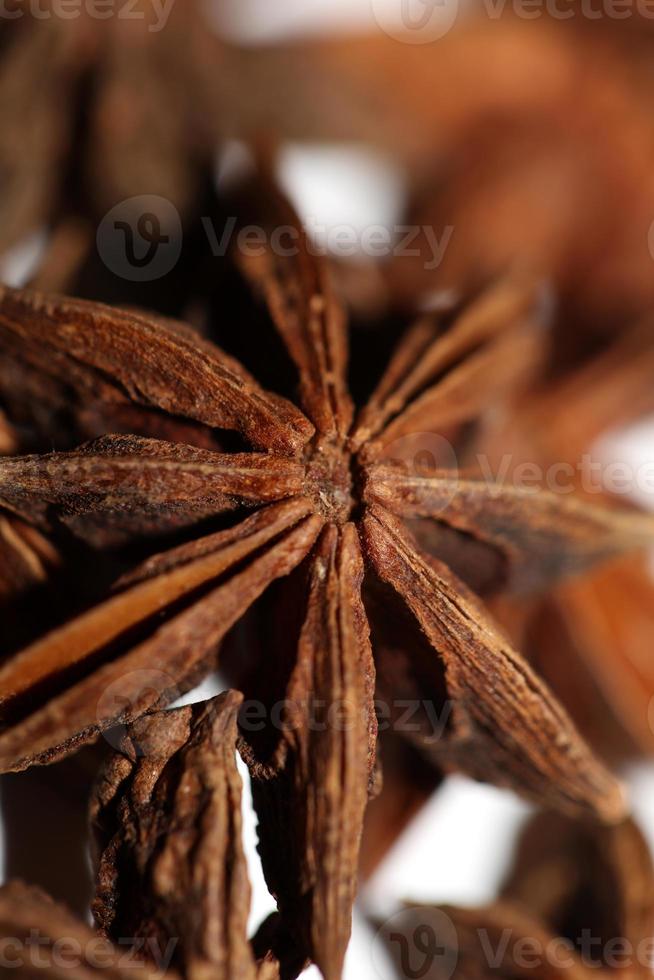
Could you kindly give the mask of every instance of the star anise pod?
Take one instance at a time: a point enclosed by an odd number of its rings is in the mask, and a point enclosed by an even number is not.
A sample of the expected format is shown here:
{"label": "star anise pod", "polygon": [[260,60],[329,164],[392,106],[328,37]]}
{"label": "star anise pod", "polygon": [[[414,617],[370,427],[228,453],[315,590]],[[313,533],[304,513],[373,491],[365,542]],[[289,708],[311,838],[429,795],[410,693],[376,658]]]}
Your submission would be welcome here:
{"label": "star anise pod", "polygon": [[[415,296],[438,287],[453,288],[505,272],[507,265],[528,268],[555,281],[562,308],[562,343],[573,333],[586,338],[620,330],[625,318],[648,309],[654,299],[648,236],[654,205],[654,188],[648,166],[654,143],[651,107],[654,92],[650,35],[647,16],[588,18],[572,6],[569,20],[547,15],[527,19],[508,6],[492,13],[481,5],[462,17],[444,18],[442,35],[431,40],[432,20],[394,25],[386,33],[384,20],[366,36],[329,38],[264,46],[238,52],[228,70],[242,81],[236,88],[237,109],[227,104],[220,114],[233,113],[243,135],[265,128],[292,139],[356,140],[381,149],[403,168],[409,180],[410,204],[402,222],[427,235],[415,238],[390,267],[389,284],[397,300],[413,309]],[[434,255],[433,234],[441,240],[448,227],[455,229],[442,255]],[[448,99],[434,99],[434,91],[447,91]]]}
{"label": "star anise pod", "polygon": [[[487,576],[480,583],[486,603],[531,664],[556,693],[591,746],[613,766],[654,752],[652,713],[654,682],[648,650],[654,621],[654,583],[646,554],[621,557],[555,586],[545,594],[494,595],[498,583]],[[463,458],[464,466],[482,463],[484,472],[498,473],[498,478],[509,484],[522,466],[531,467],[545,483],[548,474],[562,475],[568,491],[578,482],[577,493],[583,496],[583,456],[604,433],[637,420],[654,410],[654,364],[649,316],[627,325],[603,350],[553,380],[546,375],[536,380],[514,400],[507,412],[490,416]],[[386,757],[385,779],[392,787],[384,800],[375,800],[367,814],[373,837],[364,842],[363,871],[371,873],[443,777],[438,765],[430,771],[393,745]],[[412,528],[425,546],[433,535],[433,528],[419,519]],[[597,502],[597,492],[587,498]]]}
{"label": "star anise pod", "polygon": [[401,977],[420,976],[428,980],[447,977],[552,978],[628,977],[651,977],[652,929],[654,922],[654,871],[649,850],[637,826],[630,820],[611,828],[571,820],[545,812],[533,818],[521,836],[512,870],[497,902],[483,908],[459,908],[451,906],[410,906],[381,930]]}
{"label": "star anise pod", "polygon": [[[0,460],[0,502],[11,511],[54,532],[63,527],[103,548],[176,531],[187,540],[147,558],[118,580],[110,596],[7,660],[0,669],[2,770],[14,770],[60,758],[116,722],[130,722],[172,700],[212,669],[222,640],[253,604],[262,616],[253,650],[261,655],[248,676],[245,653],[225,665],[266,710],[263,727],[241,717],[241,750],[251,766],[265,874],[293,940],[330,980],[340,977],[355,890],[359,842],[368,795],[377,788],[375,670],[382,704],[399,730],[407,702],[418,710],[408,738],[440,765],[508,786],[564,811],[615,821],[625,812],[619,787],[589,752],[555,699],[492,623],[482,605],[446,563],[489,570],[508,587],[528,581],[533,588],[644,543],[652,531],[651,520],[546,493],[520,493],[439,470],[426,474],[407,467],[402,451],[419,433],[447,432],[475,418],[535,367],[543,341],[531,290],[502,285],[471,303],[449,322],[428,314],[403,337],[377,387],[355,420],[346,380],[347,344],[344,312],[330,286],[328,272],[298,231],[296,254],[241,256],[241,266],[264,300],[298,374],[301,409],[262,388],[238,361],[179,323],[90,303],[6,288],[0,294],[0,345],[12,362],[43,382],[43,411],[59,407],[64,397],[75,412],[99,399],[104,415],[144,409],[213,441],[215,449],[135,435],[107,436],[72,451]],[[429,554],[418,545],[405,521],[418,517],[432,526]],[[445,720],[439,737],[434,738],[433,711]],[[261,227],[278,226],[275,207]]]}
{"label": "star anise pod", "polygon": [[93,910],[102,932],[117,941],[130,936],[145,959],[150,948],[162,951],[173,945],[170,961],[189,980],[212,976],[218,980],[272,980],[279,977],[279,964],[271,952],[258,963],[246,935],[251,893],[241,839],[241,780],[236,767],[237,715],[243,698],[232,691],[208,702],[149,715],[129,727],[120,744],[120,751],[109,759],[99,777],[91,804],[91,820],[95,834],[97,889]]}
{"label": "star anise pod", "polygon": [[[554,688],[591,744],[611,761],[640,754],[651,755],[654,750],[651,710],[654,682],[648,652],[653,621],[654,585],[646,556],[635,555],[616,560],[573,581],[561,583],[546,597],[526,601],[504,600],[495,609],[520,647]],[[515,466],[535,463],[543,473],[551,466],[567,466],[579,482],[578,493],[583,493],[583,455],[589,453],[603,433],[635,421],[654,410],[654,358],[650,341],[651,327],[647,320],[626,328],[608,348],[556,381],[540,385],[520,400],[503,424],[486,435],[483,448],[491,459],[507,453]],[[589,499],[597,499],[601,481]]]}
{"label": "star anise pod", "polygon": [[[3,621],[3,629],[7,635],[20,627],[20,620],[24,614],[17,600],[47,581],[51,573],[59,564],[59,557],[52,543],[32,525],[10,514],[2,513],[0,517],[0,611]],[[0,456],[18,451],[20,441],[19,434],[0,412]]]}
{"label": "star anise pod", "polygon": [[44,976],[53,980],[63,980],[67,977],[82,980],[92,977],[102,980],[127,980],[142,977],[146,980],[161,980],[163,975],[171,980],[178,980],[174,970],[163,971],[161,963],[154,965],[135,958],[125,946],[113,945],[38,888],[29,886],[18,880],[12,880],[0,888],[0,931],[3,938],[3,969],[20,980]]}
{"label": "star anise pod", "polygon": [[58,563],[58,556],[51,543],[31,525],[8,514],[1,514],[0,520],[0,608],[4,608],[12,600],[46,580],[50,572]]}
{"label": "star anise pod", "polygon": [[82,6],[75,17],[65,17],[45,3],[37,14],[17,0],[1,24],[2,50],[0,57],[0,110],[3,122],[0,152],[3,176],[1,251],[74,209],[96,220],[115,205],[136,195],[160,195],[173,204],[183,217],[194,211],[210,168],[216,141],[215,115],[209,111],[209,94],[219,53],[217,40],[211,41],[207,20],[197,0],[160,7],[140,1],[132,5],[128,16],[97,17]]}

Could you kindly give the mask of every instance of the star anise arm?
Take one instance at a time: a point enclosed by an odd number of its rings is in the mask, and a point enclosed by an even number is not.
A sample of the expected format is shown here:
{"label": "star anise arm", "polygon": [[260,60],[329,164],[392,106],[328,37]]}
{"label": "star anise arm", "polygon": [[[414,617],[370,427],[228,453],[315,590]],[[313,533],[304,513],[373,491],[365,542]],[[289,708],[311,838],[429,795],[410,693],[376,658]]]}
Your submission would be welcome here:
{"label": "star anise arm", "polygon": [[591,822],[581,823],[553,813],[540,813],[533,818],[522,833],[509,877],[503,888],[502,897],[527,909],[551,930],[575,941],[586,935],[596,936],[596,944],[585,954],[601,962],[604,953],[611,953],[610,942],[618,938],[634,951],[629,975],[651,976],[647,955],[642,957],[643,943],[650,944],[654,914],[654,868],[648,845],[633,820],[626,820],[615,826],[607,827]]}
{"label": "star anise arm", "polygon": [[[43,585],[60,565],[60,556],[54,546],[31,524],[11,514],[5,513],[0,506],[0,615],[3,625],[1,643],[11,644],[15,638],[16,630],[20,631],[23,624],[23,612],[16,600]],[[0,466],[5,460],[4,453],[16,452],[19,441],[18,432],[4,417],[0,410]]]}
{"label": "star anise arm", "polygon": [[508,420],[507,431],[499,431],[504,445],[514,439],[527,448],[532,456],[536,453],[551,459],[577,462],[601,436],[654,412],[654,348],[652,344],[652,319],[649,313],[645,318],[623,329],[608,348],[542,391],[531,393],[529,398],[519,405],[516,414]]}
{"label": "star anise arm", "polygon": [[327,527],[312,557],[307,612],[301,632],[296,665],[286,693],[288,712],[272,766],[260,763],[249,745],[243,746],[252,771],[254,800],[259,813],[262,860],[269,887],[278,900],[280,910],[303,948],[318,965],[327,980],[339,980],[351,926],[351,912],[356,890],[360,838],[374,764],[377,723],[374,710],[374,672],[367,621],[361,599],[363,562],[355,526],[350,524],[341,528]]}
{"label": "star anise arm", "polygon": [[0,114],[4,122],[0,139],[0,165],[3,175],[4,191],[0,208],[0,250],[2,254],[48,222],[54,202],[59,192],[58,179],[61,162],[66,152],[71,129],[67,108],[72,98],[73,67],[80,58],[78,25],[52,18],[42,19],[27,10],[21,10],[21,23],[4,23],[2,57],[0,61]]}
{"label": "star anise arm", "polygon": [[[170,441],[181,442],[212,450],[220,450],[222,433],[199,422],[162,412],[155,407],[137,404],[98,376],[94,394],[84,372],[76,373],[73,363],[66,367],[62,359],[60,376],[50,373],[52,364],[44,364],[40,350],[9,351],[0,337],[0,396],[6,405],[7,413],[16,424],[17,435],[7,446],[6,453],[16,453],[22,450],[71,449],[84,440],[110,433],[136,434]],[[67,374],[72,381],[72,386],[66,379]]]}
{"label": "star anise arm", "polygon": [[[613,822],[624,814],[624,802],[619,786],[595,758],[577,734],[565,712],[524,661],[483,615],[479,604],[472,605],[446,567],[421,555],[412,539],[393,516],[378,507],[368,511],[363,522],[367,554],[379,578],[397,592],[429,641],[435,657],[444,663],[446,695],[453,708],[450,729],[434,743],[417,734],[416,739],[442,763],[452,762],[473,776],[512,787],[543,803],[578,814],[594,815]],[[433,666],[426,664],[425,677],[433,673]]]}
{"label": "star anise arm", "polygon": [[50,762],[63,756],[117,720],[131,721],[152,708],[163,705],[200,680],[213,666],[216,647],[227,631],[273,580],[290,572],[307,554],[321,527],[321,519],[311,515],[311,503],[301,499],[265,508],[237,526],[152,559],[121,592],[63,626],[10,659],[0,668],[0,715],[4,721],[0,741],[0,771],[23,769],[35,762]]}
{"label": "star anise arm", "polygon": [[278,396],[266,393],[236,361],[180,323],[115,309],[99,304],[4,287],[0,291],[0,349],[14,360],[22,358],[46,375],[83,391],[87,399],[98,397],[122,404],[127,398],[138,404],[153,407],[215,427],[237,430],[256,448],[288,454],[296,454],[311,436],[314,428],[299,410]]}
{"label": "star anise arm", "polygon": [[36,529],[16,518],[0,513],[0,604],[45,581],[50,573],[60,562],[55,548]]}
{"label": "star anise arm", "polygon": [[[654,750],[654,732],[652,728],[652,706],[654,694],[654,665],[650,654],[654,623],[654,586],[646,556],[631,556],[579,579],[561,584],[545,601],[540,615],[560,626],[562,633],[539,629],[530,637],[540,668],[547,676],[549,664],[556,661],[551,644],[555,642],[566,658],[579,658],[590,672],[621,725],[641,752],[649,756]],[[595,712],[601,734],[606,727],[606,718],[599,705]]]}
{"label": "star anise arm", "polygon": [[299,494],[303,488],[304,466],[290,458],[258,453],[220,454],[180,444],[131,436],[108,436],[84,445],[74,452],[0,459],[0,503],[27,518],[49,526],[55,516],[101,545],[125,532],[129,535],[160,532],[239,507],[265,503]]}
{"label": "star anise arm", "polygon": [[237,716],[243,696],[230,692],[210,701],[144,717],[130,726],[120,745],[120,751],[107,761],[91,800],[91,821],[95,837],[97,884],[93,910],[98,925],[110,938],[156,939],[161,949],[175,939],[174,963],[188,980],[199,980],[210,975],[218,980],[257,980],[258,970],[247,933],[250,904],[250,886],[242,843],[241,780],[236,767]]}
{"label": "star anise arm", "polygon": [[50,980],[63,980],[67,977],[77,980],[126,980],[141,977],[145,980],[178,980],[178,974],[161,962],[155,966],[126,954],[125,945],[117,946],[103,939],[86,924],[38,888],[14,879],[0,888],[0,933],[3,938],[11,937],[5,949],[4,960],[6,971],[20,980],[32,980],[35,976],[46,977]]}
{"label": "star anise arm", "polygon": [[507,583],[512,588],[525,591],[541,587],[562,576],[581,573],[597,563],[631,550],[637,550],[654,541],[654,518],[648,514],[595,505],[577,497],[544,490],[532,491],[512,486],[462,478],[445,471],[427,476],[409,474],[400,466],[379,464],[369,468],[368,496],[403,518],[432,518],[487,544],[498,550],[507,567]]}
{"label": "star anise arm", "polygon": [[[624,975],[650,977],[647,950],[650,946],[654,906],[654,876],[648,847],[636,825],[629,820],[612,827],[569,820],[556,814],[544,813],[533,818],[522,835],[511,873],[499,900],[484,908],[412,905],[391,920],[392,927],[380,930],[399,971],[410,950],[415,965],[419,951],[424,954],[425,978],[442,976],[441,967],[452,964],[462,976],[494,976],[505,978],[535,977],[539,980],[589,980],[593,976]],[[417,949],[416,936],[424,940]]]}
{"label": "star anise arm", "polygon": [[536,325],[537,299],[534,289],[508,282],[492,288],[475,302],[444,332],[437,316],[424,317],[401,341],[378,387],[357,419],[351,438],[352,449],[357,452],[368,442],[364,452],[368,457],[378,450],[377,442],[384,444],[400,435],[419,430],[437,431],[439,427],[471,418],[505,386],[525,376],[525,372],[540,359],[542,343],[541,332]]}
{"label": "star anise arm", "polygon": [[[256,255],[238,249],[234,251],[235,260],[255,290],[263,296],[273,321],[298,371],[301,403],[320,436],[328,438],[345,437],[351,422],[353,409],[346,382],[348,350],[345,312],[333,289],[326,260],[312,250],[298,216],[271,181],[261,184],[253,194],[256,213],[247,216],[266,231],[266,243]],[[284,231],[291,243],[285,243],[283,256],[274,248],[275,232]]]}
{"label": "star anise arm", "polygon": [[417,398],[381,432],[378,438],[378,445],[386,447],[394,441],[418,432],[442,432],[453,426],[476,419],[491,405],[506,397],[508,392],[527,383],[542,360],[542,334],[532,331],[513,330],[505,333],[480,350],[470,355],[463,363],[449,371],[444,378]]}
{"label": "star anise arm", "polygon": [[425,980],[437,980],[452,971],[456,977],[493,977],[499,980],[589,980],[598,973],[589,966],[585,966],[577,952],[567,946],[530,912],[508,902],[499,901],[485,907],[465,908],[450,906],[411,905],[393,917],[388,925],[383,925],[379,935],[384,939],[399,980],[405,980],[407,965]]}
{"label": "star anise arm", "polygon": [[28,617],[35,613],[35,592],[40,598],[62,567],[62,557],[49,541],[34,527],[18,518],[0,513],[0,621],[2,625],[0,632],[0,644],[3,654],[27,642],[26,630]]}

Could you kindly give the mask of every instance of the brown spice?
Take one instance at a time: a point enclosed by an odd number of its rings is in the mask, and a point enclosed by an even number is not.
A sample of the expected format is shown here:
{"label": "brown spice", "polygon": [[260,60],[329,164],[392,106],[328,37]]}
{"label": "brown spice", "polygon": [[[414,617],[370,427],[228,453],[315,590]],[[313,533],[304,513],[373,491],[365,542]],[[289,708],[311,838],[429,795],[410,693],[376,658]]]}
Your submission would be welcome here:
{"label": "brown spice", "polygon": [[118,752],[107,763],[98,780],[90,811],[95,838],[98,885],[93,911],[102,932],[117,940],[125,935],[165,950],[174,941],[173,962],[188,980],[214,977],[218,980],[250,980],[279,976],[279,965],[269,956],[257,964],[246,934],[251,891],[241,841],[241,781],[236,768],[236,720],[242,697],[232,692],[202,704],[149,715],[129,727]]}
{"label": "brown spice", "polygon": [[[448,705],[452,713],[438,740],[426,729],[409,737],[438,764],[507,786],[565,812],[616,821],[625,813],[620,788],[584,745],[556,700],[492,623],[481,603],[438,556],[422,551],[403,521],[418,518],[449,527],[455,539],[472,537],[503,585],[516,585],[529,569],[530,586],[541,585],[643,544],[652,535],[652,518],[582,505],[545,492],[523,494],[471,480],[453,488],[449,471],[416,475],[397,446],[411,444],[415,432],[455,431],[523,382],[541,361],[538,295],[530,288],[503,283],[472,301],[445,330],[437,314],[409,329],[374,393],[355,421],[346,382],[347,342],[344,313],[331,288],[327,268],[311,254],[298,230],[299,254],[282,260],[270,250],[242,269],[264,299],[298,373],[301,409],[262,388],[238,362],[182,324],[84,302],[5,288],[0,293],[0,347],[13,367],[25,369],[45,416],[65,404],[75,415],[98,400],[107,421],[136,405],[134,435],[108,436],[72,452],[0,459],[0,504],[53,533],[63,526],[96,545],[150,538],[191,526],[187,542],[154,554],[117,581],[111,596],[11,658],[0,669],[3,730],[0,736],[0,767],[9,771],[60,758],[117,721],[128,723],[168,703],[210,671],[226,633],[275,582],[292,597],[299,631],[288,628],[257,665],[261,680],[273,674],[286,710],[258,739],[242,731],[241,747],[253,774],[265,873],[293,942],[332,980],[339,978],[347,943],[366,800],[377,788],[375,666],[383,699],[393,706],[401,690],[419,704]],[[155,411],[172,422],[170,442],[139,435],[140,410]],[[180,417],[215,439],[215,451],[199,448],[178,437]],[[21,411],[24,396],[7,371],[10,409]],[[216,515],[231,526],[209,533],[193,525]],[[225,452],[226,432],[235,433],[251,451]],[[345,724],[332,724],[330,708],[345,705]],[[281,202],[278,222],[288,220],[288,206]]]}
{"label": "brown spice", "polygon": [[173,970],[162,972],[165,962],[153,966],[134,958],[128,949],[102,940],[95,931],[39,889],[14,880],[0,888],[0,929],[2,936],[10,938],[5,963],[10,962],[8,969],[12,976],[29,980],[37,976],[46,976],[55,980],[73,977],[83,980],[91,976],[103,980],[126,980],[140,977],[149,980],[166,976],[167,980],[179,980]]}
{"label": "brown spice", "polygon": [[[650,977],[648,959],[654,910],[654,873],[648,847],[636,825],[631,820],[610,828],[573,821],[546,812],[533,818],[522,835],[514,859],[514,866],[499,900],[485,908],[459,908],[451,906],[408,906],[401,918],[392,918],[393,932],[382,926],[381,932],[396,963],[399,976],[404,977],[407,949],[415,962],[422,962],[424,980],[438,980],[443,965],[456,966],[456,977],[537,978],[541,980],[589,980],[593,976]],[[415,943],[422,928],[435,940],[432,947]]]}

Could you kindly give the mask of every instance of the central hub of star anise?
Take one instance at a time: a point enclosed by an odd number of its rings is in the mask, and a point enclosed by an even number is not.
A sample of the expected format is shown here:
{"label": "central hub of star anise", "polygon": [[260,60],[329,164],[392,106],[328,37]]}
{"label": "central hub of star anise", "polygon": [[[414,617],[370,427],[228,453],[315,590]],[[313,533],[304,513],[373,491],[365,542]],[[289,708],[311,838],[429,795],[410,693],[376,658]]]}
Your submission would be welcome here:
{"label": "central hub of star anise", "polygon": [[308,488],[320,510],[328,521],[339,524],[345,523],[349,520],[355,504],[352,468],[353,457],[345,448],[331,444],[324,444],[317,447],[309,459],[307,466]]}

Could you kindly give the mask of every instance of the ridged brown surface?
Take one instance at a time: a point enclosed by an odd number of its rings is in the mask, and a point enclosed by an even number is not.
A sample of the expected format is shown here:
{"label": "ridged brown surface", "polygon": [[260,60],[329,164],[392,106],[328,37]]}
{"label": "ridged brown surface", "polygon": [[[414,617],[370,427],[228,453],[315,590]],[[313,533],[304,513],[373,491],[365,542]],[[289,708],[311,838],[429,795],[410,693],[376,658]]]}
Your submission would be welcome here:
{"label": "ridged brown surface", "polygon": [[149,980],[165,977],[169,980],[180,980],[175,971],[166,969],[165,954],[159,964],[150,966],[146,962],[135,960],[130,950],[102,939],[87,925],[39,889],[15,880],[0,887],[0,928],[3,938],[9,940],[4,969],[13,976],[30,980],[37,976],[45,976],[54,980],[63,980],[67,977],[83,980],[98,978],[105,980],[125,980],[141,976]]}
{"label": "ridged brown surface", "polygon": [[441,980],[444,976],[459,978],[523,978],[588,980],[592,977],[626,976],[635,978],[651,976],[649,951],[654,920],[654,874],[648,846],[632,820],[609,828],[590,823],[576,822],[544,812],[531,820],[520,839],[509,878],[498,901],[483,908],[459,908],[452,906],[410,906],[380,931],[396,964],[398,977],[405,978],[408,961],[428,980]]}
{"label": "ridged brown surface", "polygon": [[93,913],[102,932],[117,939],[125,935],[157,941],[160,947],[175,939],[173,959],[183,975],[191,980],[213,977],[217,980],[250,980],[274,974],[271,959],[259,969],[247,936],[250,888],[241,839],[241,781],[236,768],[236,722],[242,698],[233,691],[205,703],[147,716],[128,729],[115,756],[109,760],[98,780],[91,806],[91,819],[95,837],[97,884]]}
{"label": "ridged brown surface", "polygon": [[[532,285],[499,283],[449,317],[430,314],[407,332],[379,385],[355,423],[346,381],[348,346],[344,312],[330,286],[327,263],[303,252],[288,259],[265,250],[261,262],[245,269],[295,366],[302,408],[264,389],[238,361],[182,323],[101,305],[4,287],[0,292],[0,345],[11,367],[0,378],[11,421],[42,383],[41,419],[47,432],[61,407],[73,402],[78,418],[90,409],[121,433],[130,418],[138,431],[106,436],[72,451],[0,458],[0,506],[55,536],[71,535],[104,561],[114,548],[124,566],[111,591],[0,665],[0,768],[11,771],[57,760],[116,723],[129,724],[172,701],[213,670],[224,639],[245,700],[264,687],[264,707],[283,710],[265,720],[263,736],[254,739],[243,724],[240,745],[253,777],[264,868],[282,916],[278,944],[292,947],[294,971],[309,957],[329,980],[338,980],[348,942],[367,799],[380,789],[376,750],[376,710],[388,712],[398,731],[438,769],[457,769],[515,790],[567,813],[614,822],[625,814],[620,787],[583,743],[557,700],[492,624],[480,600],[458,576],[459,565],[481,563],[497,589],[530,573],[530,586],[549,586],[562,575],[645,543],[652,527],[645,518],[548,495],[464,482],[452,496],[451,473],[421,467],[415,436],[457,432],[523,388],[542,358],[542,305]],[[406,694],[421,707],[444,713],[442,731],[414,734],[398,723],[397,701]],[[296,219],[276,194],[267,196],[262,225]],[[405,524],[420,522],[433,528],[434,555],[423,553]],[[164,439],[140,428],[144,411],[159,419]],[[244,637],[259,625],[254,664]],[[268,633],[264,624],[272,604],[279,628]],[[30,381],[26,394],[15,380],[18,367]]]}

